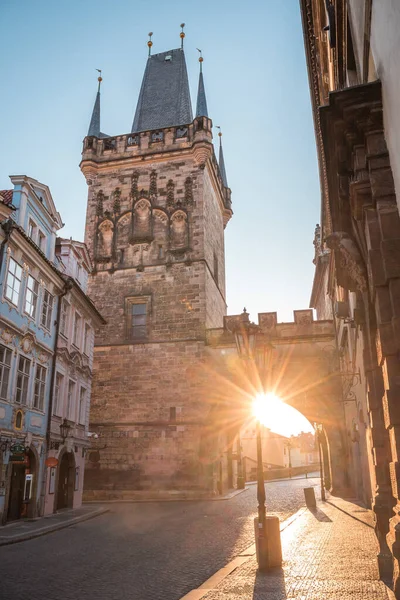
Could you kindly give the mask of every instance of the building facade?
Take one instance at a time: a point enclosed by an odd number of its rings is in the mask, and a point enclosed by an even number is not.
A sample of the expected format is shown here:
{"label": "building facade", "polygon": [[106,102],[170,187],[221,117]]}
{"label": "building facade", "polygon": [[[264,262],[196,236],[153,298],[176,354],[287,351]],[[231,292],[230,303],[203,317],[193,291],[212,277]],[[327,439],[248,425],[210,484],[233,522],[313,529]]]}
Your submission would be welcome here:
{"label": "building facade", "polygon": [[93,360],[94,330],[104,325],[104,320],[86,294],[88,277],[92,269],[90,258],[85,244],[69,239],[57,238],[55,251],[66,282],[66,290],[61,300],[56,354],[53,379],[54,383],[51,404],[50,440],[47,455],[48,459],[56,459],[59,464],[48,464],[46,476],[47,481],[44,514],[50,514],[64,508],[75,508],[81,506],[84,477],[85,455],[90,443],[89,434],[89,419]]}
{"label": "building facade", "polygon": [[400,517],[398,448],[400,443],[399,423],[400,385],[400,255],[399,178],[400,173],[399,116],[396,108],[399,88],[398,66],[400,55],[398,30],[400,23],[400,5],[395,2],[340,0],[324,3],[317,0],[301,0],[302,15],[321,180],[321,227],[317,237],[316,273],[311,302],[319,315],[333,314],[336,325],[337,348],[344,385],[343,401],[346,406],[347,433],[352,449],[348,457],[359,477],[354,476],[355,485],[364,499],[370,495],[376,518],[376,531],[380,548],[378,559],[381,577],[393,582],[396,597],[400,597]]}
{"label": "building facade", "polygon": [[230,193],[227,182],[221,145],[218,163],[212,141],[212,122],[208,116],[203,77],[201,72],[195,118],[193,118],[183,47],[148,57],[131,133],[113,137],[100,132],[100,90],[97,96],[88,134],[84,141],[81,168],[89,187],[85,240],[94,264],[94,272],[89,281],[89,293],[108,323],[96,337],[91,418],[90,428],[100,436],[88,456],[86,482],[87,498],[131,497],[142,490],[197,490],[213,487],[213,464],[204,457],[211,453],[202,441],[211,405],[205,391],[208,381],[205,373],[195,369],[207,360],[205,333],[207,328],[220,326],[226,311],[225,288],[224,228],[232,215]]}
{"label": "building facade", "polygon": [[[94,339],[93,330],[103,322],[101,317],[85,293],[90,263],[84,244],[67,240],[55,240],[62,223],[48,187],[27,176],[12,176],[13,189],[0,192],[0,389],[0,502],[1,524],[25,517],[31,518],[44,515],[64,507],[78,506],[81,502],[85,450],[87,446],[91,371]],[[61,384],[62,375],[68,383]]]}
{"label": "building facade", "polygon": [[43,512],[44,463],[46,456],[46,432],[51,380],[51,368],[55,345],[56,328],[54,323],[58,298],[63,288],[64,282],[54,263],[55,256],[54,252],[56,232],[62,225],[48,187],[26,176],[11,177],[15,189],[5,192],[11,199],[12,211],[8,216],[2,204],[0,283],[1,287],[0,314],[1,394],[0,400],[1,464],[0,511],[2,515],[2,523],[22,517],[35,517]]}

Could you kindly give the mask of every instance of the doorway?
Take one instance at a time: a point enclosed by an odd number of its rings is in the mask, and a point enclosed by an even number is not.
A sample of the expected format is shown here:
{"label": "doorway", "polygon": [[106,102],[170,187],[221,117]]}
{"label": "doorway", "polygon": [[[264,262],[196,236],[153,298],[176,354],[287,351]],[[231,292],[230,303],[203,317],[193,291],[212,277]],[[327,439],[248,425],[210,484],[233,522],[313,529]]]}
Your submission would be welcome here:
{"label": "doorway", "polygon": [[26,454],[23,462],[19,462],[11,463],[12,467],[11,474],[9,498],[7,516],[7,521],[13,521],[25,517],[34,518],[36,513],[36,459],[32,450],[28,450]]}
{"label": "doorway", "polygon": [[12,464],[11,480],[10,485],[10,490],[8,508],[7,520],[12,521],[20,519],[23,513],[23,507],[24,509],[23,501],[25,478],[25,464]]}
{"label": "doorway", "polygon": [[59,470],[57,494],[57,499],[56,510],[59,510],[67,508],[72,508],[73,506],[75,463],[74,458],[72,453],[65,452],[63,455],[59,465]]}

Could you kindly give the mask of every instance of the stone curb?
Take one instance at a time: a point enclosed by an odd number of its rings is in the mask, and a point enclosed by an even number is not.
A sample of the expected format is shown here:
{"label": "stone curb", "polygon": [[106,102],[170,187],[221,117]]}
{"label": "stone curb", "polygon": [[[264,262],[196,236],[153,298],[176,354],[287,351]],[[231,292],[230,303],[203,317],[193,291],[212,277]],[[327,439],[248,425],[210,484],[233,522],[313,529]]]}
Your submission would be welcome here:
{"label": "stone curb", "polygon": [[[253,543],[227,564],[215,573],[197,588],[192,590],[178,600],[199,600],[207,594],[215,589],[218,584],[235,570],[250,559],[256,552],[255,542]],[[298,518],[302,516],[308,509],[303,507],[280,524],[280,532],[281,532],[293,523]]]}
{"label": "stone curb", "polygon": [[250,488],[245,486],[245,488],[234,491],[224,496],[208,497],[191,497],[187,498],[183,497],[159,498],[118,499],[114,500],[88,500],[83,502],[84,505],[97,504],[121,504],[138,503],[173,502],[190,502],[213,501],[223,501],[228,500],[246,491]]}
{"label": "stone curb", "polygon": [[350,512],[345,510],[344,508],[340,507],[332,501],[326,498],[325,502],[345,514],[349,516],[355,520],[361,523],[370,528],[375,529],[373,525],[370,524],[359,518]]}
{"label": "stone curb", "polygon": [[55,531],[63,529],[84,521],[89,520],[110,511],[108,508],[102,508],[97,510],[71,519],[65,522],[59,523],[42,528],[35,531],[23,533],[7,539],[0,539],[0,546],[4,546],[26,541],[49,534]]}

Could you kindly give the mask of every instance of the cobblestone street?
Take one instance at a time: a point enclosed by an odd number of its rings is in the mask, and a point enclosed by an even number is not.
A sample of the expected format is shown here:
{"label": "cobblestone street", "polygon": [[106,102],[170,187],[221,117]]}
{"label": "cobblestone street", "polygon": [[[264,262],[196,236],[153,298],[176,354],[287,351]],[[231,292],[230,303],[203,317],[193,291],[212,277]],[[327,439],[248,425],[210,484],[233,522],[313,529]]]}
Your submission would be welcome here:
{"label": "cobblestone street", "polygon": [[[251,485],[249,489],[229,500],[218,501],[112,504],[110,512],[97,518],[36,539],[0,548],[0,599],[5,600],[76,600],[177,600],[190,590],[199,586],[209,577],[252,543],[254,539],[252,518],[256,515],[256,485]],[[283,521],[304,505],[303,487],[319,484],[317,479],[294,479],[290,481],[271,482],[266,485],[268,512],[278,514]]]}

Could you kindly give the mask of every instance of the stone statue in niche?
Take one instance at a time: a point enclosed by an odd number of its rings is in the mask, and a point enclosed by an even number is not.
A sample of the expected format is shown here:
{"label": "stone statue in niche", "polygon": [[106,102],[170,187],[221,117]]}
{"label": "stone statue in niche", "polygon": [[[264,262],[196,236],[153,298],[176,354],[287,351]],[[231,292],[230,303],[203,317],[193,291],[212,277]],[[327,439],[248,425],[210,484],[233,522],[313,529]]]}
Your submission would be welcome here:
{"label": "stone statue in niche", "polygon": [[152,237],[151,207],[150,202],[142,197],[134,206],[134,218],[133,237],[137,240],[148,239]]}
{"label": "stone statue in niche", "polygon": [[126,213],[118,220],[117,224],[116,247],[118,249],[124,248],[129,245],[129,240],[131,224],[131,213]]}
{"label": "stone statue in niche", "polygon": [[113,231],[114,227],[112,222],[108,220],[104,220],[99,226],[98,230],[97,251],[97,256],[104,259],[107,258],[111,258],[112,252]]}
{"label": "stone statue in niche", "polygon": [[177,211],[171,216],[170,234],[171,250],[184,250],[188,245],[188,237],[187,216],[185,212],[181,211]]}

